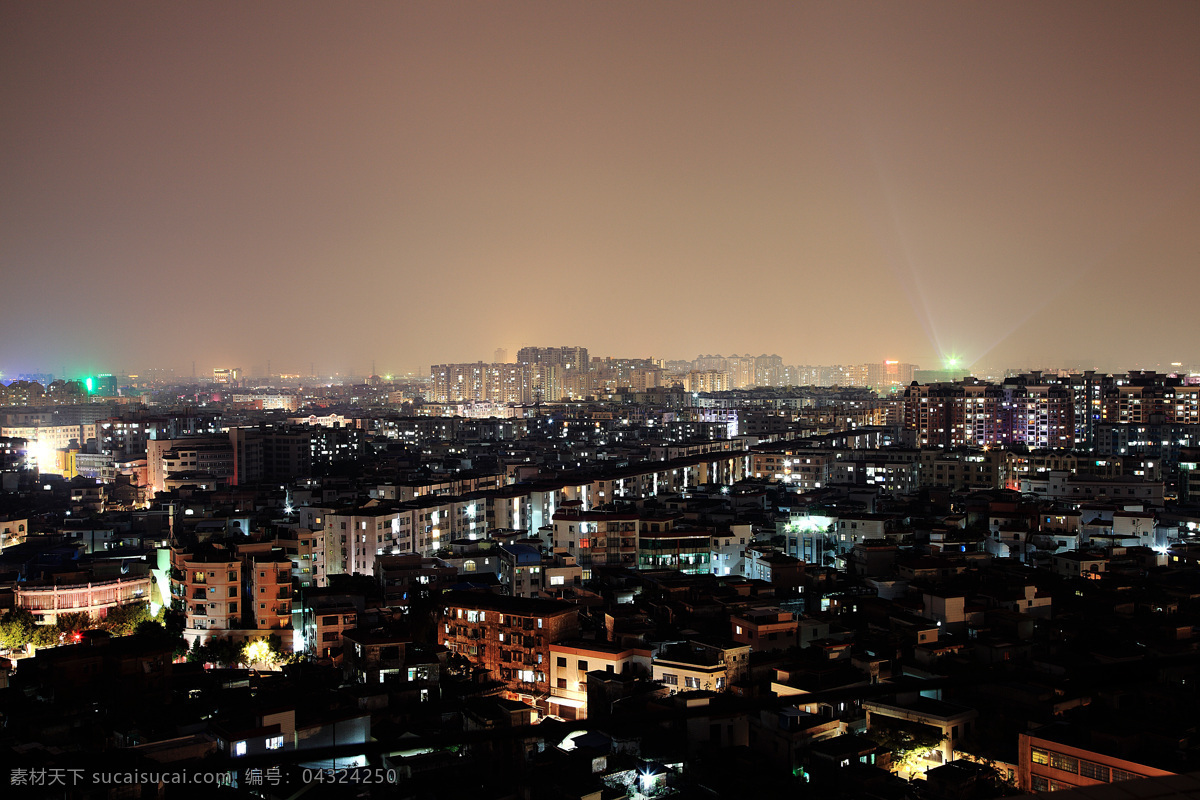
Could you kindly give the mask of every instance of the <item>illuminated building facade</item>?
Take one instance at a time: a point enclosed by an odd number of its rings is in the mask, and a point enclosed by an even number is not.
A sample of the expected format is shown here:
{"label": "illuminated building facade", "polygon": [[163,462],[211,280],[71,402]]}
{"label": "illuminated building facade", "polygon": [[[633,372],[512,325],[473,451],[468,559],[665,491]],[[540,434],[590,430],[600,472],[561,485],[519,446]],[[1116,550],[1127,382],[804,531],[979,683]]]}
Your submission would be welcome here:
{"label": "illuminated building facade", "polygon": [[1070,449],[1076,446],[1075,401],[1070,388],[1057,384],[1030,385],[1019,383],[1001,385],[975,384],[912,384],[904,391],[904,425],[915,446],[949,448],[966,446],[985,447],[1020,444],[1039,449]]}
{"label": "illuminated building facade", "polygon": [[711,530],[675,526],[673,519],[652,521],[642,520],[638,546],[638,567],[642,570],[655,570],[664,569],[677,570],[687,574],[710,573],[713,550],[713,536]]}
{"label": "illuminated building facade", "polygon": [[184,635],[190,646],[199,641],[202,645],[215,632],[227,632],[240,629],[241,611],[244,602],[242,561],[228,550],[213,547],[194,553],[172,548],[171,553],[171,584],[173,596],[184,604],[185,622]]}
{"label": "illuminated building facade", "polygon": [[95,620],[103,620],[110,609],[118,606],[151,599],[151,576],[143,569],[141,574],[132,574],[107,578],[97,576],[72,574],[68,579],[58,578],[42,581],[20,582],[15,588],[14,606],[32,612],[39,623],[51,625],[57,621],[59,615],[71,613],[87,613]]}
{"label": "illuminated building facade", "polygon": [[473,663],[488,670],[492,678],[506,683],[508,697],[531,703],[545,709],[550,695],[551,645],[577,636],[579,631],[577,606],[556,601],[467,592],[448,592],[443,595],[444,623],[439,633],[439,643]]}
{"label": "illuminated building facade", "polygon": [[1019,735],[1019,752],[1018,788],[1026,792],[1044,792],[1110,784],[1146,777],[1168,776],[1174,773],[1131,760],[1100,752],[1091,745],[1087,736],[1067,725],[1052,725]]}
{"label": "illuminated building facade", "polygon": [[96,437],[96,424],[67,424],[65,425],[37,425],[0,427],[0,436],[9,439],[24,439],[26,443],[26,451],[40,471],[50,474],[63,474],[56,451],[69,449],[73,447],[78,450]]}
{"label": "illuminated building facade", "polygon": [[277,551],[272,553],[254,556],[246,566],[249,576],[246,601],[252,624],[248,626],[262,631],[278,631],[292,628],[292,601],[291,560],[284,554]]}
{"label": "illuminated building facade", "polygon": [[591,367],[587,347],[522,347],[517,354],[517,362],[524,364],[537,364],[558,366],[565,370],[580,371],[588,371]]}
{"label": "illuminated building facade", "polygon": [[700,371],[694,370],[687,373],[684,377],[684,390],[691,392],[719,392],[726,391],[732,388],[728,372],[715,370],[708,370]]}
{"label": "illuminated building facade", "polygon": [[849,368],[849,385],[869,387],[881,392],[893,391],[909,385],[913,381],[914,371],[919,368],[915,365],[894,360],[889,360],[879,363],[870,363],[855,365]]}
{"label": "illuminated building facade", "polygon": [[542,401],[558,400],[563,396],[565,368],[555,363],[476,363],[442,364],[431,366],[431,389],[428,399],[437,403],[455,403],[528,404]]}
{"label": "illuminated building facade", "polygon": [[213,383],[224,386],[238,386],[242,375],[241,368],[213,368]]}
{"label": "illuminated building facade", "polygon": [[590,640],[574,640],[550,645],[550,666],[551,694],[549,701],[551,713],[566,719],[584,719],[587,715],[587,674],[592,672],[631,677],[649,677],[652,669],[652,650],[622,647],[605,642]]}
{"label": "illuminated building facade", "polygon": [[637,562],[639,539],[639,516],[635,514],[570,509],[557,511],[553,518],[553,547],[557,550],[563,550],[575,557],[577,563],[585,570],[589,570],[594,566],[634,566]]}
{"label": "illuminated building facade", "polygon": [[329,512],[324,514],[323,521],[327,575],[359,573],[369,575],[375,574],[375,560],[377,555],[393,552],[393,546],[401,553],[410,550],[411,530],[406,529],[411,517],[407,514],[401,514],[393,505],[356,508],[343,513]]}

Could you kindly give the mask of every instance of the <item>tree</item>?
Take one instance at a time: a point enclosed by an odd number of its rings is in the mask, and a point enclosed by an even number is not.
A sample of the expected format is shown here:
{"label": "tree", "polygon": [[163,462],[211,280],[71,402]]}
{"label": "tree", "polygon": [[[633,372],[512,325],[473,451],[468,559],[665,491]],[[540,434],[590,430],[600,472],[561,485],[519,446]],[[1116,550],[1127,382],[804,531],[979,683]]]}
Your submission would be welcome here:
{"label": "tree", "polygon": [[61,640],[61,636],[60,632],[56,626],[44,625],[37,625],[32,636],[30,643],[36,647],[49,647],[58,645]]}
{"label": "tree", "polygon": [[213,638],[207,644],[194,646],[188,653],[188,660],[194,662],[213,663],[223,667],[233,667],[243,663],[243,648],[231,640]]}
{"label": "tree", "polygon": [[996,786],[995,797],[1004,794],[1000,788],[1004,785],[1010,785],[1000,765],[992,755],[990,750],[980,740],[977,726],[972,732],[954,742],[954,751],[956,756],[990,768],[993,772],[987,777],[988,781]]}
{"label": "tree", "polygon": [[266,638],[261,638],[246,642],[242,650],[242,663],[249,664],[263,664],[271,668],[286,660],[287,656],[282,647],[282,641],[278,635],[272,635]]}
{"label": "tree", "polygon": [[149,618],[138,623],[132,634],[132,638],[141,642],[158,644],[172,643],[174,646],[173,655],[177,657],[188,653],[188,648],[186,640],[181,633],[170,631],[157,621]]}
{"label": "tree", "polygon": [[122,636],[131,634],[140,623],[151,619],[149,612],[149,604],[143,600],[114,607],[109,610],[101,625],[103,629],[114,635]]}
{"label": "tree", "polygon": [[186,626],[186,614],[181,610],[174,608],[168,609],[164,606],[160,611],[158,622],[169,632],[181,636]]}
{"label": "tree", "polygon": [[88,612],[70,612],[58,615],[55,626],[63,639],[69,642],[73,640],[84,631],[95,627],[95,622]]}
{"label": "tree", "polygon": [[81,633],[91,627],[95,627],[95,620],[91,620],[91,615],[87,612],[69,612],[65,614],[59,614],[59,619],[55,622],[54,627],[59,628],[59,632],[67,634],[68,637],[75,633]]}
{"label": "tree", "polygon": [[32,613],[25,609],[15,608],[9,610],[0,620],[0,647],[13,650],[22,648],[31,641],[36,627],[36,623]]}
{"label": "tree", "polygon": [[930,750],[941,745],[945,737],[925,726],[917,724],[906,724],[876,714],[871,717],[871,726],[865,735],[878,744],[891,750],[893,768],[916,771],[918,758]]}

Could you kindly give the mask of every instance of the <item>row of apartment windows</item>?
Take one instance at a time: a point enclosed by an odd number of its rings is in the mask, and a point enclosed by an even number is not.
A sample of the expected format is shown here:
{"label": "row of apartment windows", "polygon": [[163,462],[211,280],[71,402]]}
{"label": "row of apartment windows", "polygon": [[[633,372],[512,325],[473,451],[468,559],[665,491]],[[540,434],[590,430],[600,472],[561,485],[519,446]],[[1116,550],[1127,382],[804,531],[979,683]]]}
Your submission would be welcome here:
{"label": "row of apartment windows", "polygon": [[[684,686],[688,689],[702,689],[701,678],[693,676],[684,676]],[[672,686],[679,686],[678,675],[673,673],[663,673],[662,677],[662,681],[665,685]],[[723,689],[725,681],[724,677],[717,677],[715,685],[717,690]]]}
{"label": "row of apartment windows", "polygon": [[[1035,747],[1031,749],[1031,761],[1035,764],[1046,765],[1058,770],[1094,780],[1105,782],[1114,782],[1135,779],[1143,776],[1128,771],[1045,749]],[[1036,782],[1040,777],[1035,775],[1032,779]],[[1064,784],[1063,788],[1075,788]],[[1034,791],[1041,791],[1034,786]]]}

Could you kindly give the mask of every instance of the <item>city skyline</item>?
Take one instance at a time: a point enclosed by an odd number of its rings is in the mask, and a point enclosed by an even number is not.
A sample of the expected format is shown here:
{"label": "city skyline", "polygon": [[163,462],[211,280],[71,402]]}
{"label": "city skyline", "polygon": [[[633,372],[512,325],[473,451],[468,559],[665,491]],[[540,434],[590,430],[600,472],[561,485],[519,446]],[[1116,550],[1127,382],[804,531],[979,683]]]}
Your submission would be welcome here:
{"label": "city skyline", "polygon": [[[449,374],[464,376],[450,380],[502,381],[513,386],[551,380],[555,387],[571,389],[562,394],[577,399],[592,394],[605,395],[603,387],[682,387],[687,391],[718,393],[732,390],[844,386],[874,389],[885,396],[911,385],[927,385],[964,380],[986,382],[1036,374],[1051,376],[1174,376],[1192,386],[1200,382],[1200,365],[1180,362],[1130,365],[1116,369],[1099,369],[1089,360],[1056,364],[977,368],[953,357],[928,366],[892,359],[876,362],[828,364],[790,364],[776,354],[700,354],[688,359],[633,358],[594,353],[584,346],[526,347],[510,358],[503,347],[494,351],[494,357],[506,356],[504,361],[483,359],[447,362],[408,372],[377,369],[373,360],[367,370],[321,371],[311,364],[309,372],[292,372],[271,368],[270,364],[195,366],[190,371],[159,368],[141,370],[37,371],[16,373],[0,370],[0,388],[25,382],[79,384],[79,391],[98,396],[150,386],[211,386],[242,390],[348,385],[363,382],[379,386],[425,383],[435,403],[445,401],[445,388],[437,389]],[[546,357],[537,355],[520,356],[526,351],[579,351],[588,362],[587,381],[569,381],[573,369],[563,363],[552,376],[539,367]],[[504,402],[533,402],[528,385]],[[550,397],[540,390],[539,400]],[[592,391],[590,380],[599,382]]]}
{"label": "city skyline", "polygon": [[690,358],[702,353],[779,353],[787,363],[832,364],[899,359],[929,367],[955,355],[966,364],[1032,367],[1090,361],[1101,371],[1193,363],[1200,322],[1172,297],[1196,296],[1200,158],[1192,133],[1200,127],[1200,6],[1163,2],[1122,6],[1083,3],[850,5],[496,4],[377,6],[8,4],[0,12],[0,103],[9,113],[0,133],[0,258],[8,303],[0,320],[0,371],[81,374],[125,369],[273,365],[273,372],[423,372],[430,364],[487,359],[494,348],[576,342],[613,357]]}

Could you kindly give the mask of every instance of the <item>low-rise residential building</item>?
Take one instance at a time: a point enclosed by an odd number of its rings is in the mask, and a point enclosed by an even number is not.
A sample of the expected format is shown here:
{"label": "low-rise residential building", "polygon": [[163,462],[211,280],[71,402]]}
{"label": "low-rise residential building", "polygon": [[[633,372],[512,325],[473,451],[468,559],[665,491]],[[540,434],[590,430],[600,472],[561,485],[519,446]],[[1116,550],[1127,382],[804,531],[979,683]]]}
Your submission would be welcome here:
{"label": "low-rise residential building", "polygon": [[795,589],[803,584],[804,563],[794,557],[779,551],[775,547],[758,545],[746,549],[743,564],[744,576],[750,579],[764,581],[785,589]]}
{"label": "low-rise residential building", "polygon": [[581,640],[571,640],[550,645],[550,676],[551,682],[550,713],[569,719],[581,719],[587,717],[588,672],[596,672],[628,677],[650,677],[652,656],[650,649],[624,647],[604,642]]}
{"label": "low-rise residential building", "polygon": [[581,568],[589,570],[594,566],[634,566],[637,561],[639,538],[639,515],[631,513],[596,511],[585,511],[573,507],[556,511],[553,518],[553,547],[557,550],[563,550],[574,557]]}
{"label": "low-rise residential building", "polygon": [[541,552],[537,548],[527,544],[505,544],[498,549],[499,565],[499,580],[506,594],[517,597],[535,597],[541,591],[543,558]]}
{"label": "low-rise residential building", "polygon": [[142,564],[141,569],[133,570],[128,574],[98,575],[91,571],[74,571],[18,583],[14,591],[14,606],[31,612],[39,623],[53,625],[61,614],[87,613],[95,620],[102,621],[111,609],[131,603],[150,600],[152,577]]}
{"label": "low-rise residential building", "polygon": [[578,608],[568,603],[537,598],[512,597],[476,592],[451,591],[443,595],[443,625],[439,632],[439,642],[452,652],[489,671],[493,679],[504,683],[510,698],[532,703],[544,709],[550,694],[550,645],[576,637],[579,631]]}
{"label": "low-rise residential building", "polygon": [[360,629],[347,630],[343,634],[343,673],[347,680],[370,687],[384,684],[390,691],[412,693],[417,701],[424,702],[439,696],[440,663],[437,658],[426,653],[406,636],[380,629]]}
{"label": "low-rise residential building", "polygon": [[799,645],[799,622],[792,612],[774,606],[748,609],[731,615],[730,620],[733,641],[748,645],[755,651],[775,651],[786,650]]}
{"label": "low-rise residential building", "polygon": [[879,717],[898,722],[913,724],[924,727],[940,737],[940,744],[931,748],[924,760],[931,763],[925,766],[931,766],[952,761],[956,758],[956,746],[972,734],[979,713],[975,709],[922,696],[906,700],[897,699],[888,701],[864,700],[861,705],[866,713],[867,730],[870,730]]}
{"label": "low-rise residential building", "polygon": [[232,552],[222,547],[210,546],[194,552],[171,548],[172,594],[184,605],[185,619],[184,637],[190,645],[203,644],[216,632],[227,632],[240,629],[243,604],[243,562]]}
{"label": "low-rise residential building", "polygon": [[750,645],[733,642],[718,644],[691,640],[661,647],[654,656],[652,667],[654,680],[660,682],[672,693],[692,690],[727,691],[733,683],[741,680],[748,673]]}
{"label": "low-rise residential building", "polygon": [[344,632],[357,628],[360,612],[361,596],[356,604],[351,596],[315,590],[303,593],[302,621],[305,653],[313,658],[324,659],[334,658],[342,652]]}
{"label": "low-rise residential building", "polygon": [[276,537],[275,546],[280,548],[288,557],[292,564],[292,577],[301,588],[311,587],[322,588],[327,585],[327,579],[325,563],[325,543],[326,531],[322,527],[312,530],[305,528],[296,528],[280,532]]}
{"label": "low-rise residential building", "polygon": [[[292,601],[291,560],[279,550],[268,554],[256,555],[246,567],[249,576],[246,601],[250,622],[246,627],[264,631],[292,630]],[[290,636],[286,646],[291,647]]]}
{"label": "low-rise residential building", "polygon": [[1168,776],[1174,773],[1133,760],[1106,753],[1092,744],[1090,736],[1070,725],[1056,724],[1019,734],[1018,757],[1018,788],[1027,792],[1055,791],[1116,783],[1146,777]]}
{"label": "low-rise residential building", "polygon": [[26,537],[28,530],[28,519],[23,517],[12,517],[10,518],[0,518],[0,551],[7,547],[21,543]]}
{"label": "low-rise residential building", "polygon": [[1086,551],[1072,551],[1061,553],[1057,553],[1051,556],[1051,568],[1054,573],[1066,577],[1080,577],[1098,579],[1106,570],[1109,559],[1104,554]]}
{"label": "low-rise residential building", "polygon": [[642,521],[642,530],[638,545],[638,568],[644,570],[673,569],[688,574],[711,572],[712,536],[711,530],[677,526],[664,520],[661,531],[652,529],[660,524]]}
{"label": "low-rise residential building", "polygon": [[399,555],[378,555],[373,563],[374,575],[384,602],[388,607],[405,607],[416,601],[433,600],[458,580],[458,572],[454,567],[439,558],[424,556],[414,553]]}

